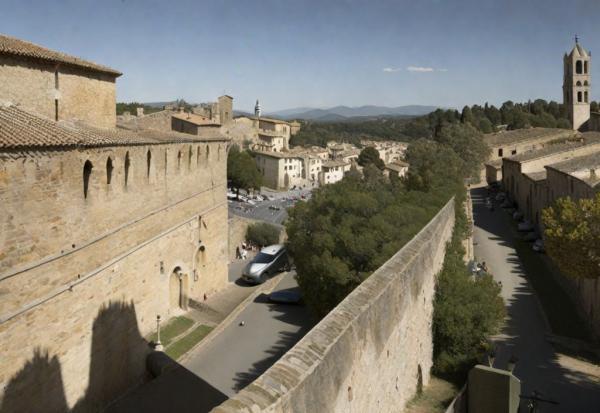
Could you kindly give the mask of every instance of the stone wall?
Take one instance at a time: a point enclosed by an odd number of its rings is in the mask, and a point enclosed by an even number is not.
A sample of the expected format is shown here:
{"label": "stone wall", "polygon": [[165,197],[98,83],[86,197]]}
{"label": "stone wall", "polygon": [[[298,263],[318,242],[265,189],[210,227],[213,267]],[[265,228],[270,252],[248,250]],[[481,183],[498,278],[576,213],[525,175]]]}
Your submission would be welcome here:
{"label": "stone wall", "polygon": [[[0,162],[0,197],[3,209],[0,219],[0,339],[2,346],[0,370],[0,412],[33,411],[43,405],[45,411],[97,411],[145,377],[144,359],[150,347],[143,338],[155,330],[157,314],[165,320],[184,311],[189,299],[199,300],[227,284],[227,231],[223,229],[227,218],[226,187],[226,140],[218,139],[191,144],[171,144],[28,153],[3,153]],[[84,190],[86,160],[92,164],[86,198]],[[107,167],[109,157],[113,168]]]}
{"label": "stone wall", "polygon": [[128,117],[122,116],[119,117],[119,125],[127,129],[134,130],[142,130],[149,129],[163,131],[171,131],[171,118],[175,111],[168,109],[138,117],[129,115]]}
{"label": "stone wall", "polygon": [[454,202],[450,201],[425,228],[355,290],[264,374],[234,397],[212,410],[213,413],[254,412],[400,412],[415,392],[419,383],[428,384],[432,362],[432,320],[435,279],[443,264],[446,243],[451,235],[454,222]]}
{"label": "stone wall", "polygon": [[[1,99],[20,105],[24,109],[52,120],[55,120],[55,99],[58,98],[58,120],[80,120],[92,125],[104,128],[114,128],[116,123],[115,79],[114,75],[103,74],[84,70],[65,65],[59,66],[49,63],[36,62],[4,55],[0,57],[0,95]],[[55,87],[55,70],[58,70],[58,93]]]}

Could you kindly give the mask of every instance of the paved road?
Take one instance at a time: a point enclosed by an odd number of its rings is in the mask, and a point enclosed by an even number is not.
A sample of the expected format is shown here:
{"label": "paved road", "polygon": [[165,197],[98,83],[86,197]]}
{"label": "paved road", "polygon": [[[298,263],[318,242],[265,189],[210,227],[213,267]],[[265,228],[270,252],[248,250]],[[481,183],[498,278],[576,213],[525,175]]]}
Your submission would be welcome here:
{"label": "paved road", "polygon": [[495,367],[506,368],[508,359],[514,354],[519,359],[514,374],[522,380],[522,393],[530,394],[532,390],[537,390],[547,397],[559,401],[560,406],[544,405],[540,406],[540,412],[600,412],[600,385],[571,359],[560,354],[545,340],[544,335],[548,331],[533,292],[527,280],[519,257],[514,247],[516,241],[508,214],[500,208],[490,211],[484,205],[485,189],[473,189],[471,193],[473,198],[475,226],[474,230],[475,256],[480,261],[485,261],[496,279],[502,283],[502,295],[506,301],[508,316],[507,323],[501,334],[496,338],[496,357]]}
{"label": "paved road", "polygon": [[[311,191],[310,189],[304,189],[302,190],[295,190],[284,192],[268,192],[268,195],[274,199],[267,201],[257,202],[254,206],[247,203],[234,200],[228,202],[230,214],[233,214],[249,218],[263,221],[275,224],[283,224],[287,216],[287,208],[292,206],[298,201],[289,198],[294,198],[299,199],[303,196],[309,199]],[[267,193],[264,189],[262,192]]]}
{"label": "paved road", "polygon": [[[207,400],[216,399],[209,394],[216,392],[228,397],[232,396],[264,372],[303,336],[314,325],[305,306],[270,304],[265,297],[258,297],[235,320],[231,325],[224,330],[210,343],[191,354],[182,365],[210,386],[204,388],[208,391]],[[287,273],[274,291],[298,287],[292,273]],[[211,406],[208,402],[205,406],[196,406],[198,412],[209,411]],[[245,326],[238,326],[241,320],[245,322]]]}

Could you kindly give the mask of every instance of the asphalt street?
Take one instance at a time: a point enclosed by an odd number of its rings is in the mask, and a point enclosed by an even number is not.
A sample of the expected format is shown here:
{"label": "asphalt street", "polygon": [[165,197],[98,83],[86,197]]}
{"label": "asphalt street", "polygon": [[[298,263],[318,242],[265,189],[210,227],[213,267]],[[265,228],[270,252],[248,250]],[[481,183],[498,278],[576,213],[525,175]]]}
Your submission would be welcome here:
{"label": "asphalt street", "polygon": [[[303,336],[307,333],[314,324],[305,306],[275,304],[268,302],[266,295],[261,295],[241,312],[233,322],[207,345],[199,348],[186,358],[183,365],[209,386],[204,386],[207,393],[207,400],[212,400],[211,393],[217,392],[227,397],[231,397],[263,373]],[[294,276],[294,272],[285,275],[274,291],[298,288]],[[212,406],[208,404],[196,407],[198,412],[209,411]],[[240,321],[244,321],[245,325],[240,327]]]}
{"label": "asphalt street", "polygon": [[256,205],[252,205],[245,202],[234,200],[228,200],[229,213],[253,219],[281,225],[287,217],[287,209],[304,197],[308,199],[310,197],[311,189],[304,189],[302,190],[292,190],[284,192],[267,192],[263,189],[262,193],[267,193],[273,200],[266,200],[261,202],[255,201]]}
{"label": "asphalt street", "polygon": [[530,394],[534,390],[542,393],[543,397],[557,401],[560,405],[541,404],[539,412],[600,412],[600,387],[598,381],[556,351],[544,336],[548,331],[539,305],[526,275],[520,258],[515,248],[516,240],[511,219],[505,211],[498,207],[492,212],[485,207],[485,189],[472,189],[474,220],[474,244],[475,256],[478,261],[485,261],[496,280],[502,282],[502,295],[507,306],[508,315],[505,327],[495,339],[496,358],[494,366],[500,368],[506,368],[509,358],[513,355],[519,358],[514,373],[522,382],[522,394]]}

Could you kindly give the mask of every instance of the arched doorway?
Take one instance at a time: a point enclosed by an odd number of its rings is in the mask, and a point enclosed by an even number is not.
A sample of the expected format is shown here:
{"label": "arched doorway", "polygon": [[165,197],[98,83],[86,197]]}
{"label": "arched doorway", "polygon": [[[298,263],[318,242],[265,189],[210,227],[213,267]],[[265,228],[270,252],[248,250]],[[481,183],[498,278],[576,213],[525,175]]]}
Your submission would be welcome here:
{"label": "arched doorway", "polygon": [[289,188],[290,184],[290,178],[288,174],[289,173],[285,173],[284,178],[284,186],[286,189]]}
{"label": "arched doorway", "polygon": [[173,310],[184,310],[184,311],[188,309],[188,276],[182,272],[180,267],[176,267],[173,271],[170,277],[169,285],[170,297],[170,309]]}

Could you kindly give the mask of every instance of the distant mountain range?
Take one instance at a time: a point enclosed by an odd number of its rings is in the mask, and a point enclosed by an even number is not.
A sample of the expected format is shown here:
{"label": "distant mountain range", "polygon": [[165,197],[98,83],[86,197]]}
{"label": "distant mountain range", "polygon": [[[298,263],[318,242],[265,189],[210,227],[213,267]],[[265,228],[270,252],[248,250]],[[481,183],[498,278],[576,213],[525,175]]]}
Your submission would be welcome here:
{"label": "distant mountain range", "polygon": [[391,107],[367,105],[358,107],[338,106],[327,109],[320,109],[303,107],[284,110],[267,113],[266,116],[271,116],[283,119],[300,119],[318,121],[341,121],[356,117],[395,116],[420,116],[425,115],[436,110],[437,106],[411,105]]}

